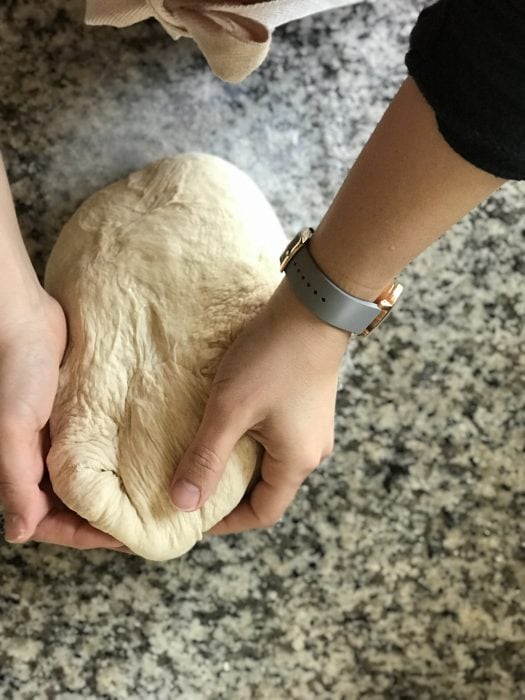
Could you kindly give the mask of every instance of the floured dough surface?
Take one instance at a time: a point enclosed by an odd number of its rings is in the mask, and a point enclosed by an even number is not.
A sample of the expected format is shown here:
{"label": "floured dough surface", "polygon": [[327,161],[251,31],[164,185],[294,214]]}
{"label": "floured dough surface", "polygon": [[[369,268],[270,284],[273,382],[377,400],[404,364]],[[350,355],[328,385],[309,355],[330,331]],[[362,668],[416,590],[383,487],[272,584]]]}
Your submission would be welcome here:
{"label": "floured dough surface", "polygon": [[63,306],[68,320],[69,340],[59,379],[59,387],[50,422],[52,445],[47,461],[54,490],[64,503],[98,528],[116,537],[134,552],[148,559],[162,560],[182,555],[240,501],[253,475],[262,449],[251,437],[243,436],[236,446],[217,489],[199,512],[178,512],[167,497],[174,470],[198,429],[218,362],[243,327],[265,303],[281,280],[277,261],[287,241],[272,208],[252,180],[233,165],[212,155],[191,154],[158,161],[88,198],[62,230],[47,265],[45,287]]}

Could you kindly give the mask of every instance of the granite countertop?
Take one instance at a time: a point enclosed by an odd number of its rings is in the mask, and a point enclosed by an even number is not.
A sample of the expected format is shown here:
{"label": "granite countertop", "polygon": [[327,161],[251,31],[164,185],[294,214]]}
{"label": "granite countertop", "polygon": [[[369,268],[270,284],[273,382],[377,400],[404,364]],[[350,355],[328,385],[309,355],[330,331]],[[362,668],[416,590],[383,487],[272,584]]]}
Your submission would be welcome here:
{"label": "granite countertop", "polygon": [[[403,300],[378,334],[351,342],[341,373],[334,454],[309,478],[282,523],[273,530],[205,540],[184,558],[161,564],[103,551],[83,552],[36,544],[17,547],[0,543],[0,696],[6,700],[100,698],[267,700],[295,699],[510,700],[525,698],[524,502],[525,299],[523,289],[525,226],[525,183],[509,183],[408,266],[399,279],[407,286]],[[163,156],[197,149],[226,157],[252,175],[274,205],[290,237],[303,224],[317,222],[405,75],[403,60],[410,30],[423,3],[419,0],[376,0],[306,19],[276,31],[270,58],[258,72],[237,87],[215,79],[190,40],[173,41],[152,21],[122,30],[83,27],[80,2],[11,0],[0,7],[0,137],[26,241],[39,274],[59,229],[83,199],[110,182]]]}

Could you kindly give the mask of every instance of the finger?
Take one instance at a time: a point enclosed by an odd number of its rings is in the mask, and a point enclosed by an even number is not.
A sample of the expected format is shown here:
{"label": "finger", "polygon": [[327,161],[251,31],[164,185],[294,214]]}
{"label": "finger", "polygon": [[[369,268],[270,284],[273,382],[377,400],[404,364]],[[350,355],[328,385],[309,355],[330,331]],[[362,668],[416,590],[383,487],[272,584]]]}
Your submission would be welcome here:
{"label": "finger", "polygon": [[178,509],[185,511],[192,511],[200,508],[214,491],[223,473],[227,462],[236,444],[248,428],[249,417],[245,416],[241,421],[239,412],[221,406],[216,400],[210,399],[206,407],[203,418],[195,437],[183,456],[176,470],[170,489],[171,500]]}
{"label": "finger", "polygon": [[252,529],[271,528],[280,520],[287,508],[293,500],[298,489],[289,487],[285,488],[272,486],[261,480],[255,488],[249,500],[241,502],[233,511],[210,530],[206,534],[219,535],[236,533]]}
{"label": "finger", "polygon": [[31,538],[38,524],[49,510],[50,502],[49,496],[38,487],[43,471],[43,462],[40,446],[39,434],[35,433],[24,440],[18,438],[12,433],[4,433],[0,438],[0,499],[3,503],[5,522],[5,537],[7,541],[14,543],[23,543]]}
{"label": "finger", "polygon": [[80,549],[107,548],[120,550],[123,546],[121,542],[109,535],[98,530],[72,511],[62,510],[53,510],[38,524],[33,537],[34,541]]}
{"label": "finger", "polygon": [[111,548],[113,551],[130,555],[135,556],[136,556],[135,553],[125,546],[119,546],[121,547],[117,547]]}
{"label": "finger", "polygon": [[209,530],[207,534],[218,535],[229,534],[257,528],[270,528],[279,521],[294,498],[303,480],[312,469],[305,469],[305,463],[301,461],[295,464],[285,463],[281,460],[274,459],[267,451],[264,456],[261,471],[261,478],[247,499],[242,501],[230,514]]}

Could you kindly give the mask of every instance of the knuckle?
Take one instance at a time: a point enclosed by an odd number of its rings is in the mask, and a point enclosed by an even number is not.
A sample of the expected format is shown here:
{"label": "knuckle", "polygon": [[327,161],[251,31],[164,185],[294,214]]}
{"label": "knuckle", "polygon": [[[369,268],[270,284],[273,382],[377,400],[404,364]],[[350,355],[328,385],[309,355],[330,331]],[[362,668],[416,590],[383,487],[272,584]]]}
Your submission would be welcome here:
{"label": "knuckle", "polygon": [[14,500],[17,495],[17,488],[15,484],[11,481],[4,479],[0,478],[0,502],[5,504],[9,501]]}
{"label": "knuckle", "polygon": [[273,527],[280,521],[280,517],[276,516],[270,516],[265,518],[264,518],[262,522],[263,522],[262,527],[264,529],[269,529]]}
{"label": "knuckle", "polygon": [[305,479],[319,464],[321,460],[321,452],[316,446],[316,448],[301,452],[297,461],[300,467],[300,472],[305,474]]}
{"label": "knuckle", "polygon": [[214,391],[210,397],[214,400],[209,402],[213,407],[214,411],[219,412],[217,413],[224,412],[228,413],[233,410],[236,404],[236,400],[231,394],[224,391]]}
{"label": "knuckle", "polygon": [[259,524],[260,529],[269,529],[275,526],[279,522],[281,518],[281,514],[266,514],[258,518]]}
{"label": "knuckle", "polygon": [[211,474],[216,475],[221,472],[223,467],[222,462],[218,455],[213,450],[201,445],[192,449],[191,450],[188,455],[188,462],[191,466],[192,471],[203,477]]}
{"label": "knuckle", "polygon": [[222,392],[215,395],[213,402],[209,404],[214,413],[214,420],[230,422],[232,418],[235,419],[240,416],[252,411],[253,397],[238,393],[234,394],[230,392]]}
{"label": "knuckle", "polygon": [[71,546],[77,549],[85,549],[87,548],[83,540],[81,526],[75,526],[70,538],[70,546]]}
{"label": "knuckle", "polygon": [[279,522],[282,517],[284,512],[258,512],[252,505],[251,509],[253,513],[254,517],[256,521],[256,527],[259,529],[268,529],[273,527]]}
{"label": "knuckle", "polygon": [[295,469],[287,475],[286,481],[286,485],[291,488],[297,491],[302,485],[314,470],[317,465],[306,465],[300,464],[295,467]]}

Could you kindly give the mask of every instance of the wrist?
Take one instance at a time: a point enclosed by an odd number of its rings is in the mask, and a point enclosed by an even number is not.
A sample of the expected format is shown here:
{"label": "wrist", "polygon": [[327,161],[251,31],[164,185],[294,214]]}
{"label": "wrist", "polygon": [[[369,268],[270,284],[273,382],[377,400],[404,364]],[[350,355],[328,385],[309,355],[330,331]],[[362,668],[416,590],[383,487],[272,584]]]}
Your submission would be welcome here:
{"label": "wrist", "polygon": [[311,227],[302,229],[290,241],[280,256],[280,270],[285,272],[288,284],[299,301],[316,317],[328,325],[337,328],[350,335],[357,334],[366,336],[386,318],[402,293],[403,287],[394,280],[382,287],[380,292],[375,291],[369,297],[365,294],[358,298],[355,288],[352,295],[345,291],[324,273],[311,255],[308,244],[311,240],[315,230]]}
{"label": "wrist", "polygon": [[320,319],[298,299],[290,285],[285,275],[268,303],[269,310],[273,313],[274,322],[282,324],[286,330],[293,328],[294,332],[303,334],[307,348],[313,348],[324,356],[328,354],[340,359],[345,352],[352,334],[331,325]]}
{"label": "wrist", "polygon": [[[378,297],[393,281],[393,276],[378,275],[373,263],[369,265],[368,274],[365,274],[364,263],[359,276],[349,271],[350,266],[345,264],[345,257],[348,257],[347,252],[336,237],[332,236],[325,230],[319,227],[309,242],[309,251],[318,266],[330,280],[348,294],[367,301],[375,301]],[[371,275],[373,269],[375,274]]]}
{"label": "wrist", "polygon": [[9,318],[22,312],[26,312],[34,308],[38,308],[45,295],[32,265],[22,237],[18,222],[11,192],[4,165],[0,154],[0,307],[0,323]]}

